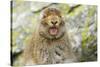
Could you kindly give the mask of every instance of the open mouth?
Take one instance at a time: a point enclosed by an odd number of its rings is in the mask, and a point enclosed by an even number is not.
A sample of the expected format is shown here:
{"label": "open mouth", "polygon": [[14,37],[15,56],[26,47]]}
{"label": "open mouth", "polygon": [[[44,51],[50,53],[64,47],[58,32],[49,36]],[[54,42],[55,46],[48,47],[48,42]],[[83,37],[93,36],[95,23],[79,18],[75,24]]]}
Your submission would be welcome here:
{"label": "open mouth", "polygon": [[49,34],[55,36],[53,35],[57,35],[58,31],[58,28],[56,27],[50,27],[49,30]]}

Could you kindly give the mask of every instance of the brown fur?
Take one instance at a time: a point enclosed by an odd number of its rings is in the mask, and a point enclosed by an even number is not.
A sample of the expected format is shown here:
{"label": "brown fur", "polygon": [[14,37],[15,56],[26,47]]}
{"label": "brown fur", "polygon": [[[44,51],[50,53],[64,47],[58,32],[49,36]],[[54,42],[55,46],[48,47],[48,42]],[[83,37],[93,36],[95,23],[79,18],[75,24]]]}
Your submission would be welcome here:
{"label": "brown fur", "polygon": [[[30,39],[30,44],[27,45],[22,56],[22,65],[27,65],[42,64],[50,64],[61,63],[72,62],[77,61],[77,60],[73,52],[71,44],[68,36],[66,27],[65,26],[65,22],[64,22],[62,17],[60,11],[54,8],[47,8],[49,9],[45,9],[43,12],[43,16],[40,21],[42,22],[38,22],[35,28],[35,31],[33,33],[31,41]],[[48,33],[49,28],[53,26],[54,25],[50,22],[55,21],[55,23],[57,20],[57,23],[55,25],[55,26],[58,30],[60,32],[56,33],[58,34],[54,36],[50,35],[49,31]]]}

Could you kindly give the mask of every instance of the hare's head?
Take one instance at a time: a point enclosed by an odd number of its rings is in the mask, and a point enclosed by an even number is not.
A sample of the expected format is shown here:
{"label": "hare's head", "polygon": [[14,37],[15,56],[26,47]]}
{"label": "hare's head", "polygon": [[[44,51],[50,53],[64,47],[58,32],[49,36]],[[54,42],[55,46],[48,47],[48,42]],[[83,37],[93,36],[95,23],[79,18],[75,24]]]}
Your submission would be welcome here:
{"label": "hare's head", "polygon": [[44,10],[43,13],[40,24],[39,31],[40,35],[48,39],[57,39],[63,36],[65,32],[65,22],[64,22],[60,11],[54,8],[48,8]]}

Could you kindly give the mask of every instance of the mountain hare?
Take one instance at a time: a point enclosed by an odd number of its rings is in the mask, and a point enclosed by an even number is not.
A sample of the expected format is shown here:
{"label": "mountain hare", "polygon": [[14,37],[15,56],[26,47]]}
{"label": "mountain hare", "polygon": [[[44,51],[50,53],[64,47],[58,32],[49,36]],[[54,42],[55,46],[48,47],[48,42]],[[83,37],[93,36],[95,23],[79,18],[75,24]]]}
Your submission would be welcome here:
{"label": "mountain hare", "polygon": [[70,42],[68,33],[67,32],[66,26],[60,11],[58,9],[52,8],[47,8],[43,10],[42,16],[40,22],[35,23],[37,24],[34,31],[32,35],[32,37],[30,41],[30,45],[29,43],[24,50],[23,54],[22,55],[22,65],[27,65],[42,64],[51,64],[62,63],[73,62],[77,61],[77,59],[74,53],[73,54],[72,46]]}

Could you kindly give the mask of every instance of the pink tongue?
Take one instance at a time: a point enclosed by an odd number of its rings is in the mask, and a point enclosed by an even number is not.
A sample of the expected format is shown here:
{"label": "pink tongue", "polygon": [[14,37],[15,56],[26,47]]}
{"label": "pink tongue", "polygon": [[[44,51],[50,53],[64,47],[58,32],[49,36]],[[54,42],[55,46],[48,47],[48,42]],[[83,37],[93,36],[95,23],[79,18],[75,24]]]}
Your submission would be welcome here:
{"label": "pink tongue", "polygon": [[50,34],[52,35],[56,35],[58,32],[59,31],[55,28],[51,28],[49,31]]}

